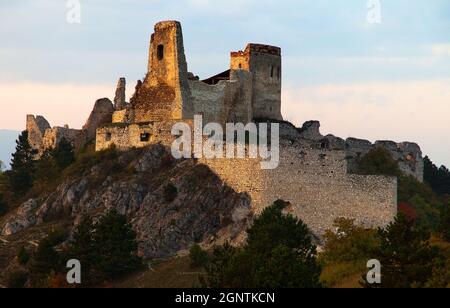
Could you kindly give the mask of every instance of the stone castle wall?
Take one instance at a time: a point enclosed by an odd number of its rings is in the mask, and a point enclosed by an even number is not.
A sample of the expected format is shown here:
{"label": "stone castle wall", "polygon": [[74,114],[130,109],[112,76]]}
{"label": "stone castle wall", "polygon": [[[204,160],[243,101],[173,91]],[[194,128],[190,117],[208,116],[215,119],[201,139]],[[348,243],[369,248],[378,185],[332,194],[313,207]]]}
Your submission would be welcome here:
{"label": "stone castle wall", "polygon": [[193,80],[189,80],[189,85],[191,90],[195,114],[198,115],[203,115],[205,122],[210,123],[215,122],[223,125],[227,123],[248,123],[252,121],[252,76],[249,72],[242,70],[230,71],[230,80],[226,81],[220,81],[218,84],[210,85],[200,81]]}
{"label": "stone castle wall", "polygon": [[273,170],[262,170],[258,159],[231,159],[200,160],[200,162],[208,166],[216,173],[229,185],[238,192],[247,192],[251,197],[253,210],[258,213],[278,199],[282,199],[291,203],[290,212],[303,220],[317,236],[321,236],[327,229],[332,229],[334,220],[341,217],[354,219],[359,223],[369,227],[376,227],[385,226],[393,220],[397,213],[397,181],[396,177],[348,175],[344,151],[316,150],[287,145],[281,147],[280,160],[280,166]]}

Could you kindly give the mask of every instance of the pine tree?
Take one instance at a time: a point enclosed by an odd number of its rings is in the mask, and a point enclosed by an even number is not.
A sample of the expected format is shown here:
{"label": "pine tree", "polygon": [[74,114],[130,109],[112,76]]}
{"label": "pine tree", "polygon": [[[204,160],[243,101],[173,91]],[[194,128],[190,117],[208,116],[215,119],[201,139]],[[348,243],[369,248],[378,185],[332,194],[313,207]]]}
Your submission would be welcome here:
{"label": "pine tree", "polygon": [[32,187],[33,183],[34,170],[35,164],[34,160],[37,153],[37,151],[32,148],[28,141],[28,131],[23,131],[16,142],[16,151],[12,155],[13,157],[11,163],[10,183],[13,191],[17,193],[23,193],[27,191]]}
{"label": "pine tree", "polygon": [[25,168],[28,168],[33,165],[34,160],[37,153],[37,151],[33,149],[29,143],[28,138],[28,131],[23,131],[16,142],[15,153],[12,154],[13,158],[12,159],[11,166],[12,170],[17,170]]}
{"label": "pine tree", "polygon": [[[415,224],[403,215],[399,215],[394,222],[389,225],[386,229],[379,229],[380,246],[377,259],[379,260],[382,266],[382,276],[381,287],[386,288],[401,288],[424,287],[433,274],[435,261],[441,257],[438,248],[430,246],[428,242],[429,234]],[[373,287],[368,284],[367,287]]]}
{"label": "pine tree", "polygon": [[4,215],[4,213],[5,215],[8,209],[8,207],[4,199],[4,197],[2,193],[0,191],[0,217]]}
{"label": "pine tree", "polygon": [[136,255],[138,247],[136,240],[136,233],[132,230],[131,225],[128,224],[124,215],[120,215],[114,208],[100,219],[95,226],[95,231],[93,236],[94,244],[94,248],[98,256],[95,267],[99,272],[103,273],[106,279],[112,279],[117,278],[141,268],[143,264],[141,258]]}
{"label": "pine tree", "polygon": [[79,260],[82,265],[82,274],[83,280],[85,285],[94,284],[98,279],[99,274],[95,272],[95,268],[96,262],[99,257],[95,248],[93,237],[94,229],[94,225],[92,219],[88,216],[84,216],[79,224],[75,230],[68,254],[70,258]]}
{"label": "pine tree", "polygon": [[300,220],[290,215],[286,215],[282,212],[287,204],[282,201],[278,201],[273,205],[265,209],[261,216],[255,219],[253,226],[248,231],[247,245],[242,248],[234,248],[227,244],[215,249],[206,268],[207,274],[201,281],[202,286],[216,288],[322,288],[319,278],[321,269],[316,260],[316,248],[312,241],[311,235],[306,225]]}

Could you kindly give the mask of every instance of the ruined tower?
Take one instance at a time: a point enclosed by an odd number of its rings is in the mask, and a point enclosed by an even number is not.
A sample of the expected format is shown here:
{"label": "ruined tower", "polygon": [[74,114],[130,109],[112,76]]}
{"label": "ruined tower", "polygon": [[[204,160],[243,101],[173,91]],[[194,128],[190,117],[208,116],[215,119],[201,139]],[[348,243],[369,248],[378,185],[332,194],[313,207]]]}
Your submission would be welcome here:
{"label": "ruined tower", "polygon": [[248,44],[245,51],[231,52],[231,70],[246,70],[251,72],[253,76],[253,87],[252,108],[254,119],[261,119],[282,120],[281,109],[281,97],[282,71],[281,48],[272,46],[257,44]]}
{"label": "ruined tower", "polygon": [[123,78],[120,78],[117,85],[116,92],[114,100],[114,109],[117,110],[121,110],[125,108],[126,106],[126,79],[122,77]]}
{"label": "ruined tower", "polygon": [[176,120],[189,119],[193,118],[193,108],[190,91],[188,83],[188,77],[187,64],[184,51],[183,38],[181,24],[176,21],[164,21],[156,24],[154,28],[154,32],[151,37],[147,75],[142,86],[131,103],[135,111],[135,122],[161,121],[169,119]]}

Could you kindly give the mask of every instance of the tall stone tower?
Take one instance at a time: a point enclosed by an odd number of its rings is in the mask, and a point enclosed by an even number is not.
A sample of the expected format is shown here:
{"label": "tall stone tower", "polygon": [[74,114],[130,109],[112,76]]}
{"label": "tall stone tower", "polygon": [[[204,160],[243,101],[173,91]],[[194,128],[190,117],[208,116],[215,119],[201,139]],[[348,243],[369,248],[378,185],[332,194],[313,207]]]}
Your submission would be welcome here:
{"label": "tall stone tower", "polygon": [[187,62],[185,57],[181,24],[176,21],[164,21],[156,24],[154,28],[154,32],[151,37],[147,75],[142,86],[136,94],[132,104],[135,111],[135,122],[159,121],[171,119],[176,120],[189,119],[193,118],[193,105],[188,80]]}
{"label": "tall stone tower", "polygon": [[248,44],[245,51],[231,52],[231,70],[246,70],[251,72],[253,76],[253,89],[252,106],[254,119],[261,119],[282,120],[281,109],[282,64],[281,51],[279,47],[257,44]]}

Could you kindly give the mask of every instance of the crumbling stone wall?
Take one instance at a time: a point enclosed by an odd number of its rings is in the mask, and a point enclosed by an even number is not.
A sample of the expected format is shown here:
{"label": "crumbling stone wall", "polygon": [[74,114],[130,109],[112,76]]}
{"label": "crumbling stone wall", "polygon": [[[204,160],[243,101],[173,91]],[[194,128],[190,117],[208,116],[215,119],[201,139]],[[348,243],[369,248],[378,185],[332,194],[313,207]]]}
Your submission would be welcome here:
{"label": "crumbling stone wall", "polygon": [[97,128],[104,126],[104,125],[112,123],[112,117],[114,112],[114,108],[112,103],[108,98],[98,99],[95,103],[93,110],[90,115],[86,123],[83,127],[83,131],[86,141],[94,140],[96,136],[96,132]]}
{"label": "crumbling stone wall", "polygon": [[248,123],[252,121],[252,76],[249,72],[241,70],[231,71],[230,81],[221,81],[217,84],[211,85],[195,80],[189,80],[189,84],[192,95],[194,109],[196,115],[203,115],[205,123],[212,123],[212,122],[224,124],[229,122],[236,123]]}
{"label": "crumbling stone wall", "polygon": [[364,176],[347,174],[346,155],[345,151],[318,150],[285,144],[281,147],[280,160],[280,166],[273,170],[262,170],[258,159],[231,159],[200,160],[200,162],[208,166],[228,184],[238,192],[245,192],[250,195],[252,202],[252,208],[257,214],[278,199],[282,199],[291,203],[290,212],[303,219],[317,236],[321,236],[327,229],[332,229],[333,223],[336,218],[344,217],[354,219],[359,223],[369,227],[376,227],[385,226],[393,220],[397,213],[397,181],[395,177],[373,176]]}
{"label": "crumbling stone wall", "polygon": [[392,141],[376,141],[374,144],[368,140],[352,138],[343,139],[332,135],[322,136],[320,132],[320,122],[316,121],[308,121],[299,129],[300,137],[309,142],[316,148],[332,150],[339,150],[346,151],[346,158],[349,172],[354,173],[357,171],[360,159],[375,147],[381,147],[390,152],[392,156],[398,163],[400,170],[407,175],[412,176],[423,183],[424,173],[424,162],[421,149],[416,143],[406,142],[399,143]]}
{"label": "crumbling stone wall", "polygon": [[55,148],[63,138],[72,143],[76,149],[80,147],[83,139],[81,130],[71,129],[67,126],[61,127],[51,127],[49,123],[44,117],[40,116],[27,115],[27,123],[28,141],[33,149],[37,150],[37,154],[36,158],[40,158],[45,151]]}
{"label": "crumbling stone wall", "polygon": [[64,127],[55,127],[47,129],[44,136],[43,141],[42,148],[45,152],[46,149],[55,149],[62,139],[69,141],[73,145],[75,149],[79,149],[82,145],[82,131],[75,129],[71,129],[66,126]]}
{"label": "crumbling stone wall", "polygon": [[[178,121],[167,121],[163,122],[151,122],[135,124],[114,124],[97,129],[96,142],[96,151],[104,150],[114,146],[119,150],[128,150],[132,148],[141,148],[152,144],[156,144],[160,143],[168,147],[172,146],[172,142],[178,137],[172,135],[171,132],[173,125]],[[191,120],[183,121],[192,127],[193,127],[193,121]]]}

